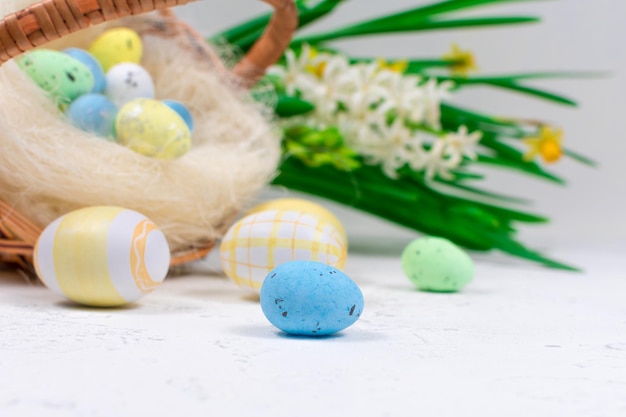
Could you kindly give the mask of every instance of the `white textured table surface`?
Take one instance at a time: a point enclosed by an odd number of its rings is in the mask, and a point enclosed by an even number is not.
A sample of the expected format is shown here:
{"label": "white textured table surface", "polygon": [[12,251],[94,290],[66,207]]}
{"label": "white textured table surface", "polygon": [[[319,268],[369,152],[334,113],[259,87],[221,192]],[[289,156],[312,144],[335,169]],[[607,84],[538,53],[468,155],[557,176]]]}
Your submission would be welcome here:
{"label": "white textured table surface", "polygon": [[477,279],[462,293],[450,295],[415,292],[401,273],[398,257],[353,252],[346,271],[361,285],[367,302],[361,321],[337,337],[316,340],[286,337],[268,325],[257,302],[245,298],[232,283],[211,273],[213,266],[166,282],[162,288],[133,307],[121,310],[96,310],[76,307],[64,302],[44,288],[28,286],[9,272],[0,276],[0,417],[32,416],[274,416],[420,416],[541,417],[565,416],[622,417],[626,415],[626,241],[560,248],[559,258],[573,260],[587,269],[585,274],[561,273],[497,257],[477,257]]}

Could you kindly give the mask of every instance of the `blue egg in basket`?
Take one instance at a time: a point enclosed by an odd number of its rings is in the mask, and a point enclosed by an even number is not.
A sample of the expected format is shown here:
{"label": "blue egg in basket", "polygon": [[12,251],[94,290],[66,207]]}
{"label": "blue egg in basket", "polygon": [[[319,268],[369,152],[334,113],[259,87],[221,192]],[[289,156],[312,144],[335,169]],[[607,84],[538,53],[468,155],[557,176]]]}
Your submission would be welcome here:
{"label": "blue egg in basket", "polygon": [[78,128],[86,132],[94,133],[109,140],[114,140],[114,128],[115,122],[118,112],[117,106],[103,95],[97,94],[87,94],[80,97],[73,102],[66,111],[66,115],[71,123]]}
{"label": "blue egg in basket", "polygon": [[176,100],[172,100],[166,99],[168,100],[162,100],[163,104],[167,105],[169,107],[181,116],[187,125],[190,131],[193,132],[194,128],[194,122],[193,117],[191,113],[187,107],[182,103]]}

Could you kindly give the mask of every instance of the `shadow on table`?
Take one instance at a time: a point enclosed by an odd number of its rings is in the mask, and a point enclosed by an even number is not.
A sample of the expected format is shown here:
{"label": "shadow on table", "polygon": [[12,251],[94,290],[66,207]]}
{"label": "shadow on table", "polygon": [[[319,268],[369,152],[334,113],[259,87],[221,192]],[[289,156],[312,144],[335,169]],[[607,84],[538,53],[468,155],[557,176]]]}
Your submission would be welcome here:
{"label": "shadow on table", "polygon": [[362,330],[357,328],[349,328],[341,332],[326,336],[301,336],[288,334],[268,325],[264,326],[247,325],[245,326],[237,326],[231,328],[232,333],[246,337],[262,339],[282,339],[307,342],[318,342],[340,340],[343,342],[369,342],[387,339],[383,334],[375,332]]}

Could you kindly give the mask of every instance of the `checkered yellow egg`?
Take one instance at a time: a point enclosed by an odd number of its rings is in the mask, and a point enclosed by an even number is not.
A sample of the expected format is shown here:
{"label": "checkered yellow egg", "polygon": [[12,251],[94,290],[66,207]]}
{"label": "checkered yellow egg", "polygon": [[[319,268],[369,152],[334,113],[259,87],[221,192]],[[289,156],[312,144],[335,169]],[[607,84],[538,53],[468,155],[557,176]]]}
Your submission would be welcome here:
{"label": "checkered yellow egg", "polygon": [[168,273],[170,260],[170,251],[165,237],[153,222],[138,212],[118,207],[90,207],[71,212],[61,217],[49,225],[40,236],[35,247],[34,260],[37,275],[46,286],[55,292],[83,305],[99,307],[113,307],[132,302],[153,291],[164,279]]}
{"label": "checkered yellow egg", "polygon": [[220,247],[220,259],[225,274],[241,287],[259,291],[268,272],[283,263],[299,260],[320,262],[339,269],[343,268],[347,257],[347,248],[339,230],[329,221],[300,211],[290,210],[266,210],[247,215],[232,226],[222,240]]}
{"label": "checkered yellow egg", "polygon": [[254,213],[267,210],[291,210],[303,212],[322,219],[336,227],[347,246],[348,242],[347,236],[344,227],[338,218],[329,210],[322,205],[309,200],[297,198],[282,198],[272,200],[259,204],[249,211],[248,214]]}

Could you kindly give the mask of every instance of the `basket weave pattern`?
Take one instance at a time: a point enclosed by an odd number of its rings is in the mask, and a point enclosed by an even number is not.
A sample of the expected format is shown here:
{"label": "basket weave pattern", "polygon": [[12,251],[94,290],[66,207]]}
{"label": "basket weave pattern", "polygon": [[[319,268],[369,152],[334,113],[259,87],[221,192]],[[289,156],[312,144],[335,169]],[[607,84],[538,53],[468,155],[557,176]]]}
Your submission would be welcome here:
{"label": "basket weave pattern", "polygon": [[[30,50],[91,26],[110,21],[155,11],[167,14],[170,7],[191,3],[196,0],[45,0],[4,17],[0,22],[0,65]],[[261,0],[274,7],[275,13],[266,31],[250,51],[232,70],[230,74],[238,85],[251,86],[262,76],[267,68],[278,60],[290,42],[298,23],[296,6],[293,0]],[[0,261],[15,264],[21,267],[30,269],[32,262],[33,248],[42,229],[6,203],[0,201]],[[213,248],[213,243],[206,243],[198,247],[172,254],[172,265],[177,265],[204,257]]]}

